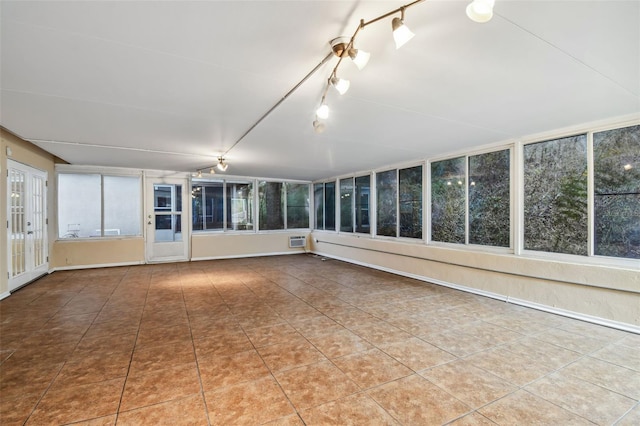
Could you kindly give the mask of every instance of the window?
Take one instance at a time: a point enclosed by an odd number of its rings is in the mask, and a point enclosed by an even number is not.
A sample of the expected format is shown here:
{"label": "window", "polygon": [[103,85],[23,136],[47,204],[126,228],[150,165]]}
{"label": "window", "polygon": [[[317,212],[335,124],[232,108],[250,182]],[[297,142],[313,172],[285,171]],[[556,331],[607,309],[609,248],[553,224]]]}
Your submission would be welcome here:
{"label": "window", "polygon": [[594,209],[595,255],[640,259],[640,125],[623,128],[596,133],[593,137],[594,167]]}
{"label": "window", "polygon": [[465,244],[465,239],[465,156],[431,163],[431,239],[434,241]]}
{"label": "window", "polygon": [[98,174],[87,174],[59,173],[58,178],[58,238],[75,238],[113,236],[119,235],[130,236],[141,236],[141,181],[139,176],[114,176]]}
{"label": "window", "polygon": [[237,231],[244,230],[253,230],[253,184],[249,182],[225,182],[226,198],[226,225],[225,229]]}
{"label": "window", "polygon": [[309,184],[300,184],[286,183],[287,201],[286,207],[287,221],[287,229],[302,228],[309,228]]}
{"label": "window", "polygon": [[422,165],[404,169],[400,169],[398,174],[399,186],[399,207],[400,221],[399,225],[400,237],[415,238],[422,239],[422,183],[423,179],[422,170]]}
{"label": "window", "polygon": [[322,230],[330,230],[335,231],[335,182],[327,182],[325,183],[318,183],[314,184],[315,225],[315,229]]}
{"label": "window", "polygon": [[587,255],[587,236],[588,230],[587,213],[587,141],[586,134],[571,137],[524,145],[524,249],[582,255]]}
{"label": "window", "polygon": [[353,194],[354,188],[353,178],[340,179],[340,232],[353,232],[353,220],[354,198]]}
{"label": "window", "polygon": [[468,157],[469,167],[468,192],[469,202],[469,243],[483,245],[505,247],[510,247],[510,150],[497,151]]}
{"label": "window", "polygon": [[284,205],[283,188],[284,184],[281,182],[269,182],[263,181],[259,183],[259,209],[260,213],[259,222],[259,226],[261,230],[275,230],[284,229]]}
{"label": "window", "polygon": [[376,235],[385,236],[397,237],[397,169],[376,173],[377,219],[377,226]]}
{"label": "window", "polygon": [[370,175],[355,177],[355,232],[364,233],[370,233],[369,205],[370,201]]}
{"label": "window", "polygon": [[193,231],[217,230],[222,230],[224,226],[224,185],[222,181],[217,182],[194,182],[192,185],[192,227]]}

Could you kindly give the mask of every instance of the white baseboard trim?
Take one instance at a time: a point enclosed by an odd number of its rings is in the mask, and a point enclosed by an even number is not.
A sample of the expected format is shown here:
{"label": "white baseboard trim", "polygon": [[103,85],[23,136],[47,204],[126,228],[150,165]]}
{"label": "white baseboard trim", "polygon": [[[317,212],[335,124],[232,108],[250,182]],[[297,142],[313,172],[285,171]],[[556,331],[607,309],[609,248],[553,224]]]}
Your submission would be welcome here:
{"label": "white baseboard trim", "polygon": [[66,266],[56,267],[51,270],[51,272],[60,271],[70,270],[91,269],[106,268],[110,267],[133,266],[145,264],[145,261],[139,261],[135,262],[131,262],[111,263],[100,264],[86,265],[80,265]]}
{"label": "white baseboard trim", "polygon": [[309,253],[308,251],[300,250],[294,250],[296,251],[278,252],[261,253],[249,254],[233,255],[221,256],[201,257],[197,257],[191,258],[191,261],[201,261],[214,260],[237,259],[243,258],[264,257],[272,256],[291,255]]}
{"label": "white baseboard trim", "polygon": [[10,296],[10,292],[8,291],[5,292],[0,294],[0,300],[2,300]]}
{"label": "white baseboard trim", "polygon": [[435,284],[454,289],[470,293],[503,301],[509,303],[554,314],[579,320],[616,329],[633,333],[640,334],[640,326],[616,321],[567,310],[533,302],[522,299],[514,298],[497,293],[489,292],[461,285],[430,278],[376,265],[337,256],[329,255],[319,252],[311,252],[322,257],[330,258],[370,268],[403,276],[421,281]]}

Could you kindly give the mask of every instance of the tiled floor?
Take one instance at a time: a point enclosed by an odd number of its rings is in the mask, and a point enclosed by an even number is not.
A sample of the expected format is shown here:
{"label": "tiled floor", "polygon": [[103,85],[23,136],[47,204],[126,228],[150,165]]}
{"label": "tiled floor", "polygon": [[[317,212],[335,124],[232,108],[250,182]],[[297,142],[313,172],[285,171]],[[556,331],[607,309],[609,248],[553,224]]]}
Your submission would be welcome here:
{"label": "tiled floor", "polygon": [[1,424],[166,425],[191,424],[350,425],[493,425],[640,424],[640,336],[548,314],[401,277],[309,255],[154,265],[60,272],[49,275],[0,302]]}

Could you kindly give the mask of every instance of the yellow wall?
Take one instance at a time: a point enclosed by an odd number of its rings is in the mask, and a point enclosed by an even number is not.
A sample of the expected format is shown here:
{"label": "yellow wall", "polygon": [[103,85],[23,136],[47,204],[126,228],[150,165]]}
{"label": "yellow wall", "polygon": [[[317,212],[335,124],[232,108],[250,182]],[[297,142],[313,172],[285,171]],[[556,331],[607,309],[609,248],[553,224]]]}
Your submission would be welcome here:
{"label": "yellow wall", "polygon": [[266,255],[303,253],[305,248],[288,248],[288,240],[290,236],[308,236],[310,232],[306,231],[277,232],[266,234],[194,234],[192,240],[191,257],[195,260]]}
{"label": "yellow wall", "polygon": [[135,237],[137,238],[115,239],[103,239],[97,240],[84,239],[76,241],[68,240],[63,240],[55,241],[50,259],[50,267],[57,269],[62,269],[103,266],[110,266],[128,264],[145,263],[145,246],[143,237]]}
{"label": "yellow wall", "polygon": [[[13,160],[48,173],[47,210],[47,215],[49,222],[47,230],[49,238],[49,253],[52,253],[52,246],[56,233],[56,214],[56,196],[53,182],[55,181],[54,166],[57,158],[34,145],[19,138],[0,127],[0,166],[2,179],[0,185],[0,199],[3,206],[0,210],[0,224],[6,224],[0,227],[0,241],[2,245],[0,253],[0,296],[8,292],[8,280],[7,273],[8,269],[7,238],[7,210],[6,206],[7,196],[7,159]],[[12,152],[8,157],[7,153],[7,147]]]}
{"label": "yellow wall", "polygon": [[528,258],[506,254],[498,254],[377,239],[316,231],[312,233],[310,249],[316,253],[438,283],[465,287],[475,291],[514,302],[549,309],[590,319],[603,319],[609,325],[627,324],[640,332],[640,269],[631,267],[620,267],[571,263],[549,259]]}

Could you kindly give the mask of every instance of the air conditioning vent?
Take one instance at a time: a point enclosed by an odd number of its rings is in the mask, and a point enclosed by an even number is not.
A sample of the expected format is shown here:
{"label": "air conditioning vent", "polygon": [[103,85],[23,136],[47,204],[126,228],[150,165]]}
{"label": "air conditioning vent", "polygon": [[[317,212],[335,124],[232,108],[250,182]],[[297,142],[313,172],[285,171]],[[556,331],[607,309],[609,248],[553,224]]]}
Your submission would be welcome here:
{"label": "air conditioning vent", "polygon": [[306,243],[306,237],[304,236],[292,236],[290,237],[289,238],[289,247],[292,248],[300,248],[305,247]]}

